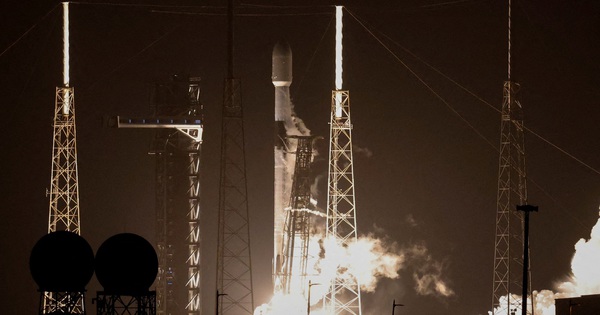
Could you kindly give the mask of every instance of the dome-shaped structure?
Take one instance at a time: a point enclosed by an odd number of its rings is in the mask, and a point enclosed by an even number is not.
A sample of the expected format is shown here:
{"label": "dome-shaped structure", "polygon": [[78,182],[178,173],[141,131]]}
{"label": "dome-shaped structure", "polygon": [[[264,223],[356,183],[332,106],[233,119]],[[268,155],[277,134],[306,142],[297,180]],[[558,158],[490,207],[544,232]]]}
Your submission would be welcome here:
{"label": "dome-shaped structure", "polygon": [[158,272],[158,259],[155,250],[149,242],[140,236],[130,233],[123,233],[112,236],[103,243],[97,251],[95,261],[96,277],[106,292],[125,295],[135,295],[147,292],[154,281]]}
{"label": "dome-shaped structure", "polygon": [[38,284],[40,291],[57,292],[80,292],[85,290],[85,287],[91,278],[94,272],[94,257],[93,250],[85,239],[79,235],[75,233],[67,231],[56,231],[43,236],[34,246],[31,252],[30,259],[30,271],[34,281]]}

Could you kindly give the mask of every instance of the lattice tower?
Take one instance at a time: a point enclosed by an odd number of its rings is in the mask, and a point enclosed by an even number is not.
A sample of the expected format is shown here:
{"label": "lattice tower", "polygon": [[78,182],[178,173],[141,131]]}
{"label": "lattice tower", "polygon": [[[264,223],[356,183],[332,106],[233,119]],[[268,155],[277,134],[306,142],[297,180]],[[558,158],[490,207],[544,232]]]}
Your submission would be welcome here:
{"label": "lattice tower", "polygon": [[153,101],[156,109],[153,117],[141,118],[127,118],[117,117],[117,127],[122,128],[139,128],[156,129],[153,147],[149,153],[155,155],[155,181],[157,254],[160,265],[156,281],[156,306],[157,314],[180,314],[197,315],[201,313],[200,302],[200,184],[200,159],[203,129],[199,82],[199,77],[182,77],[174,75],[171,82],[156,84]]}
{"label": "lattice tower", "polygon": [[[74,88],[69,85],[69,9],[68,2],[62,2],[63,12],[63,87],[56,87],[53,129],[53,146],[50,189],[47,193],[49,197],[49,208],[48,233],[63,230],[81,234],[80,223],[80,213],[76,137],[76,123],[74,93]],[[40,314],[48,314],[56,312],[66,312],[70,314],[85,314],[84,292],[44,292],[40,304]]]}
{"label": "lattice tower", "polygon": [[[355,203],[352,143],[352,125],[350,117],[350,100],[348,91],[340,90],[333,90],[330,123],[329,170],[328,185],[327,234],[328,239],[333,238],[340,245],[345,247],[357,240],[356,210]],[[333,315],[342,314],[361,315],[361,309],[360,284],[354,275],[341,275],[339,271],[337,277],[329,284],[329,288],[324,300],[324,306],[328,313]]]}
{"label": "lattice tower", "polygon": [[[308,251],[310,236],[311,219],[310,212],[313,208],[311,202],[311,177],[310,177],[312,157],[312,142],[314,138],[310,136],[297,136],[293,137],[287,137],[296,139],[295,165],[292,184],[289,206],[286,210],[286,214],[283,235],[283,254],[281,276],[283,294],[297,293],[304,292],[307,285],[307,273]],[[294,288],[300,290],[299,292],[291,292]]]}
{"label": "lattice tower", "polygon": [[252,314],[254,309],[253,301],[251,256],[248,213],[243,118],[240,96],[241,85],[239,80],[230,78],[225,81],[224,104],[223,112],[221,154],[221,170],[218,227],[217,278],[217,291],[223,294],[222,301],[218,306],[219,314]]}
{"label": "lattice tower", "polygon": [[241,80],[234,78],[233,63],[233,27],[234,9],[233,0],[228,1],[228,77],[225,81],[224,88],[224,101],[222,115],[222,134],[221,149],[218,227],[217,262],[216,308],[218,315],[230,315],[253,314],[254,310],[249,220],[247,193],[247,187],[243,112],[241,96]]}
{"label": "lattice tower", "polygon": [[[523,272],[523,238],[524,226],[523,213],[515,210],[515,205],[527,205],[527,193],[525,159],[523,108],[517,97],[520,85],[511,79],[511,0],[508,4],[508,80],[504,82],[503,93],[503,101],[501,113],[500,145],[497,202],[493,283],[492,309],[494,315],[509,315],[520,312],[522,308],[522,300],[519,296],[522,290]],[[531,298],[531,272],[528,265],[528,291]],[[527,312],[531,314],[532,305],[527,305]]]}

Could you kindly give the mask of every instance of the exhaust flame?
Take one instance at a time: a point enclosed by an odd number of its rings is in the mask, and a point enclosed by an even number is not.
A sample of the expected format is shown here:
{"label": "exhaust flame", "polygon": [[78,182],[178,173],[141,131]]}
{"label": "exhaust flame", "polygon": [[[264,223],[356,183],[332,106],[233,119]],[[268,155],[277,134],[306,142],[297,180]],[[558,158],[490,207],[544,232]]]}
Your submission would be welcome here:
{"label": "exhaust flame", "polygon": [[[362,236],[347,246],[342,246],[332,238],[327,238],[322,234],[312,236],[310,241],[307,268],[307,283],[309,279],[313,284],[310,289],[310,295],[311,315],[321,315],[326,313],[322,308],[322,301],[328,290],[328,284],[336,277],[356,278],[362,292],[374,292],[381,279],[399,279],[401,270],[410,268],[415,284],[415,291],[420,295],[429,295],[439,297],[453,296],[454,292],[443,278],[444,264],[435,260],[423,243],[400,248],[395,242],[389,242],[384,238],[379,238],[372,234]],[[275,294],[269,302],[260,306],[255,309],[254,315],[306,314],[308,306],[308,292],[296,287],[289,295]]]}

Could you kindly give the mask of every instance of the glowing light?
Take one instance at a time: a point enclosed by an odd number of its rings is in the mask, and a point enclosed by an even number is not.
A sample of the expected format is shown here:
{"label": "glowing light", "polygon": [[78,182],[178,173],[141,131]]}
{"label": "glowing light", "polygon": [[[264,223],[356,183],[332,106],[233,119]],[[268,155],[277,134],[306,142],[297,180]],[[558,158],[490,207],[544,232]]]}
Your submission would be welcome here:
{"label": "glowing light", "polygon": [[[323,235],[313,235],[310,240],[308,248],[307,274],[305,283],[294,282],[295,288],[291,288],[290,294],[275,293],[269,303],[260,306],[255,310],[254,315],[305,314],[308,301],[308,282],[324,284],[329,283],[336,277],[358,278],[361,289],[370,292],[374,291],[380,279],[385,278],[395,279],[399,277],[399,272],[402,268],[405,261],[405,256],[395,248],[396,244],[388,244],[384,241],[371,235],[361,237],[347,246],[343,246],[333,238],[327,238]],[[321,303],[328,290],[328,285],[312,285],[311,290],[311,315],[325,314]]]}
{"label": "glowing light", "polygon": [[70,78],[69,75],[69,9],[68,2],[62,2],[64,12],[63,17],[63,85],[68,88],[69,85]]}
{"label": "glowing light", "polygon": [[335,72],[335,83],[337,91],[342,89],[342,74],[343,70],[342,61],[342,36],[343,38],[342,32],[343,24],[342,19],[343,15],[342,6],[336,6],[336,36],[335,40],[336,44],[336,54],[335,65],[336,63]]}
{"label": "glowing light", "polygon": [[[533,291],[535,305],[535,314],[540,315],[555,315],[555,299],[572,297],[576,297],[584,295],[596,294],[600,289],[600,272],[597,267],[597,263],[600,259],[600,218],[592,229],[589,239],[580,239],[575,245],[575,252],[572,259],[571,266],[571,274],[567,280],[555,284],[556,293],[550,290]],[[487,314],[500,314],[499,310],[506,307],[508,301],[507,297],[502,297],[500,301],[500,307]],[[511,295],[511,300],[521,299],[521,295]],[[517,310],[517,314],[522,311]]]}

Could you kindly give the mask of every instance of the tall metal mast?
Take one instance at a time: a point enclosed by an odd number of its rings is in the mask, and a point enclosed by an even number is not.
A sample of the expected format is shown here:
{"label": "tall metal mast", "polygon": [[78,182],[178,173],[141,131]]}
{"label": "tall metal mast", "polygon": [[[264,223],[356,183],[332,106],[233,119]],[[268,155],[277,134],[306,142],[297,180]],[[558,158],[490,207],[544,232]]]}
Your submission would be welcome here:
{"label": "tall metal mast", "polygon": [[[511,79],[511,0],[508,0],[508,80],[504,82],[503,93],[503,101],[501,113],[500,148],[498,182],[494,262],[492,308],[494,315],[507,315],[518,312],[522,307],[522,300],[512,294],[518,294],[522,291],[523,241],[523,214],[514,210],[514,205],[527,205],[527,195],[524,138],[523,107],[517,98],[520,85]],[[531,281],[527,281],[530,285],[527,291],[531,297]],[[529,304],[528,312],[534,309]],[[529,280],[531,279],[530,269],[528,273]]]}
{"label": "tall metal mast", "polygon": [[234,78],[233,65],[234,50],[233,31],[233,0],[229,0],[228,15],[228,77],[225,81],[224,92],[224,101],[222,115],[222,130],[220,184],[219,202],[217,260],[216,310],[221,315],[236,314],[253,314],[254,308],[252,281],[252,274],[247,191],[243,112],[241,98],[241,83],[239,79]]}
{"label": "tall metal mast", "polygon": [[[80,234],[80,219],[78,177],[76,139],[74,89],[70,85],[69,62],[69,9],[68,2],[63,2],[63,85],[56,88],[53,133],[53,146],[51,180],[49,194],[49,210],[48,233],[65,230]],[[40,307],[40,314],[49,314],[55,312],[64,312],[70,314],[85,314],[84,292],[44,292],[42,303]]]}
{"label": "tall metal mast", "polygon": [[[328,186],[327,233],[327,238],[334,238],[339,245],[346,246],[357,240],[356,210],[355,205],[352,139],[351,133],[352,127],[350,115],[350,104],[349,91],[342,89],[342,6],[336,6],[336,90],[332,91],[330,126],[329,169]],[[328,314],[342,314],[361,315],[360,285],[354,275],[342,275],[343,270],[338,270],[338,274],[331,282],[324,300],[324,306]]]}

